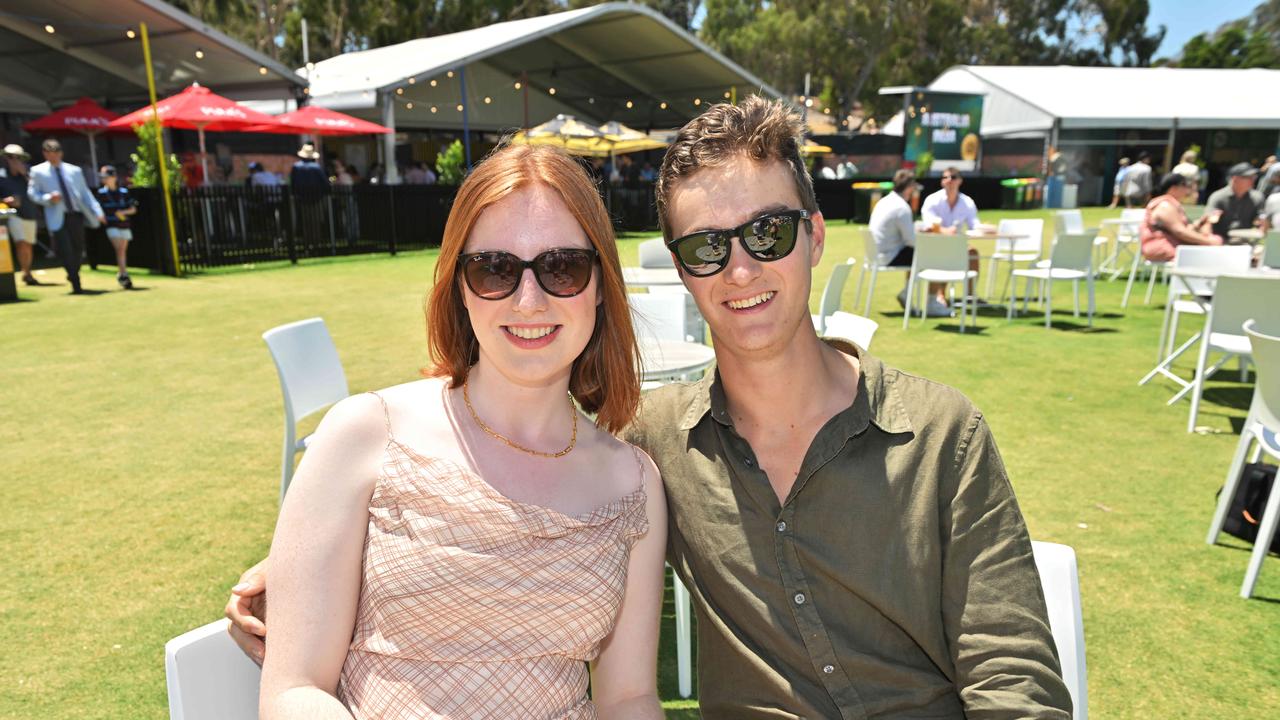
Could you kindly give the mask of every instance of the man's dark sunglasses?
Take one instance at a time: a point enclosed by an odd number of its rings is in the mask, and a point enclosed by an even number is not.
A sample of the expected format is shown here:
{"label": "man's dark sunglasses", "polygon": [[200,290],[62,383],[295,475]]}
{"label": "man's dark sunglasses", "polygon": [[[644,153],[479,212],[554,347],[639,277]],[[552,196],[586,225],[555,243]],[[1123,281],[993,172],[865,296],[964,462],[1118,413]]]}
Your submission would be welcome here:
{"label": "man's dark sunglasses", "polygon": [[564,248],[545,251],[526,262],[510,252],[492,251],[461,255],[459,267],[467,285],[474,294],[485,300],[500,300],[511,296],[518,288],[525,269],[532,269],[537,282],[544,291],[555,297],[566,298],[578,295],[589,285],[598,256],[594,249]]}
{"label": "man's dark sunglasses", "polygon": [[733,237],[740,238],[743,249],[753,258],[762,262],[776,261],[785,257],[795,248],[799,223],[803,220],[811,233],[812,224],[809,211],[801,209],[764,214],[736,228],[700,231],[667,242],[666,246],[675,256],[683,270],[692,276],[705,277],[718,273],[728,265]]}

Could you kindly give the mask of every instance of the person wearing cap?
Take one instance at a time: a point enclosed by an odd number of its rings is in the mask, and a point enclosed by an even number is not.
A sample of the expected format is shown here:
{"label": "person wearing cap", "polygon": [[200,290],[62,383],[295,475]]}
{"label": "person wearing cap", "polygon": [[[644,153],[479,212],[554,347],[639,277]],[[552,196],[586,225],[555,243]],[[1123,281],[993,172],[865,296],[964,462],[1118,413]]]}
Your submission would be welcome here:
{"label": "person wearing cap", "polygon": [[18,211],[7,218],[7,226],[10,239],[14,245],[23,282],[28,285],[39,285],[31,271],[34,244],[36,240],[38,211],[37,205],[28,199],[29,173],[27,163],[30,157],[20,145],[10,144],[4,147],[5,162],[0,175],[0,201]]}
{"label": "person wearing cap", "polygon": [[1265,204],[1265,197],[1253,187],[1259,171],[1247,162],[1240,162],[1230,168],[1228,184],[1210,195],[1206,204],[1206,215],[1211,217],[1214,234],[1226,238],[1231,230],[1252,228],[1258,223]]}
{"label": "person wearing cap", "polygon": [[132,240],[130,219],[137,211],[136,203],[126,188],[120,186],[116,170],[112,165],[106,164],[99,169],[101,184],[97,191],[98,198],[107,218],[106,234],[112,244],[116,254],[118,269],[117,280],[121,287],[127,290],[133,287],[131,279],[128,273],[126,260],[128,243]]}
{"label": "person wearing cap", "polygon": [[82,294],[79,271],[83,256],[85,222],[94,227],[105,223],[105,216],[97,200],[87,186],[83,173],[79,167],[62,161],[63,154],[61,145],[57,140],[50,139],[43,141],[42,150],[46,161],[31,168],[28,194],[32,201],[43,206],[46,224],[56,251],[62,262],[74,294]]}

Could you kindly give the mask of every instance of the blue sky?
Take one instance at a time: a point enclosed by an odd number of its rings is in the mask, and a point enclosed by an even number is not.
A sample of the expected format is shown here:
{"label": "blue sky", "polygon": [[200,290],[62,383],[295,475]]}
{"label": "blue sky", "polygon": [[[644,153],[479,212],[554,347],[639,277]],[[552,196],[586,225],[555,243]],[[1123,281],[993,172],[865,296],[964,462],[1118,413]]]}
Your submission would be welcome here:
{"label": "blue sky", "polygon": [[1212,31],[1223,23],[1249,15],[1263,0],[1213,0],[1209,3],[1202,0],[1150,0],[1150,12],[1148,18],[1148,27],[1155,28],[1162,24],[1167,26],[1168,30],[1164,42],[1155,57],[1168,57],[1177,54],[1186,42],[1199,33]]}

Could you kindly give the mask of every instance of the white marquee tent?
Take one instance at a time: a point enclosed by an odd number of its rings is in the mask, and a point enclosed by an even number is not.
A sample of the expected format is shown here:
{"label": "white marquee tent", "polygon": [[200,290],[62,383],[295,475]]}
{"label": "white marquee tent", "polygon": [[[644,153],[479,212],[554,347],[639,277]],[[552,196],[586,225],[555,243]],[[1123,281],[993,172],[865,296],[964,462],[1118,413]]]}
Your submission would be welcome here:
{"label": "white marquee tent", "polygon": [[[648,7],[629,3],[609,3],[590,7],[336,56],[298,71],[309,78],[312,103],[396,127],[502,131],[535,125],[561,113],[595,124],[613,119],[643,130],[677,127],[701,112],[710,103],[755,92],[779,98],[781,94]],[[394,153],[394,134],[384,138],[387,156]]]}

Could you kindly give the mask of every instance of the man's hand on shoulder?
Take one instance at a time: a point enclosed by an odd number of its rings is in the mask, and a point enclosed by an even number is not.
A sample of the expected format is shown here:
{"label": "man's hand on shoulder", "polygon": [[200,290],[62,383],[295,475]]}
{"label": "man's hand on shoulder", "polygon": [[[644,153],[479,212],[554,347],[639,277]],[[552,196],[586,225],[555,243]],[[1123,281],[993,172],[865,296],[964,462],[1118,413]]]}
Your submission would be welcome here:
{"label": "man's hand on shoulder", "polygon": [[232,594],[225,608],[225,615],[231,622],[228,631],[231,637],[244,652],[261,666],[265,655],[266,615],[267,607],[266,584],[266,572],[267,560],[265,559],[243,573],[238,582],[232,589]]}

